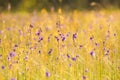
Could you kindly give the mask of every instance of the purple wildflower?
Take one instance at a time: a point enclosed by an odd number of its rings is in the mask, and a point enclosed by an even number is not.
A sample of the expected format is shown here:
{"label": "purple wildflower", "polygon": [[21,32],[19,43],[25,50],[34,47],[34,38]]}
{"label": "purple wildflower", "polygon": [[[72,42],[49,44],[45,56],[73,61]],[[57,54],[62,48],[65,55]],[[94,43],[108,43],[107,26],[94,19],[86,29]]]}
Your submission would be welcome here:
{"label": "purple wildflower", "polygon": [[70,56],[71,55],[67,54],[67,57],[70,58]]}
{"label": "purple wildflower", "polygon": [[36,34],[38,37],[42,31],[41,29],[37,31]]}
{"label": "purple wildflower", "polygon": [[40,34],[40,32],[37,32],[36,35],[39,36]]}
{"label": "purple wildflower", "polygon": [[9,62],[11,59],[9,55],[7,59],[8,59]]}
{"label": "purple wildflower", "polygon": [[48,53],[48,54],[52,54],[50,53],[54,50],[51,48]]}
{"label": "purple wildflower", "polygon": [[43,39],[43,37],[40,37],[38,41],[39,42],[41,42]]}
{"label": "purple wildflower", "polygon": [[15,52],[11,52],[9,55],[10,57],[14,57],[15,56]]}
{"label": "purple wildflower", "polygon": [[5,66],[0,67],[4,70],[5,68]]}
{"label": "purple wildflower", "polygon": [[65,41],[66,38],[64,37],[66,36],[62,37],[62,41]]}
{"label": "purple wildflower", "polygon": [[93,37],[90,37],[90,40],[93,40]]}
{"label": "purple wildflower", "polygon": [[71,59],[74,61],[76,61],[76,58],[74,57]]}
{"label": "purple wildflower", "polygon": [[73,36],[73,41],[76,37],[77,39],[77,33],[74,33]]}
{"label": "purple wildflower", "polygon": [[98,44],[99,43],[95,42],[95,45],[98,46]]}
{"label": "purple wildflower", "polygon": [[84,45],[80,45],[79,48],[81,49],[83,46]]}
{"label": "purple wildflower", "polygon": [[92,50],[90,53],[91,56],[95,56],[95,54]]}
{"label": "purple wildflower", "polygon": [[38,38],[41,40],[43,40],[43,37]]}
{"label": "purple wildflower", "polygon": [[106,50],[105,46],[103,49],[104,50]]}
{"label": "purple wildflower", "polygon": [[46,73],[46,77],[50,77],[50,73],[47,71]]}

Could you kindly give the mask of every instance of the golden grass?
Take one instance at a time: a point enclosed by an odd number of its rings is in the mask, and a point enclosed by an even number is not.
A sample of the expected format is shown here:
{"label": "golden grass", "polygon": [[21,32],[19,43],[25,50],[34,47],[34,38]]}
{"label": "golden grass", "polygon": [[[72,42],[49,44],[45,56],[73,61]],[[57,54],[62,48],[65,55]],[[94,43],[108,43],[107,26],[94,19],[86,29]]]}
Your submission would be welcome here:
{"label": "golden grass", "polygon": [[[110,11],[102,10],[97,12],[95,11],[83,11],[83,12],[75,10],[76,11],[66,13],[59,10],[59,12],[49,13],[45,10],[40,11],[42,12],[32,14],[26,13],[1,13],[0,16],[0,40],[1,38],[0,47],[0,80],[56,80],[119,80],[120,78],[120,42],[120,11]],[[75,34],[76,32],[76,39],[75,37],[73,41],[73,34]],[[16,55],[10,55],[10,53],[14,53]],[[59,38],[58,42],[55,37]],[[40,32],[40,35],[35,35]],[[62,41],[62,40],[65,36],[65,40]],[[40,38],[44,39],[40,41]],[[49,53],[50,49],[52,51]],[[62,35],[64,36],[60,36],[60,34]],[[7,59],[10,58],[10,60]]]}

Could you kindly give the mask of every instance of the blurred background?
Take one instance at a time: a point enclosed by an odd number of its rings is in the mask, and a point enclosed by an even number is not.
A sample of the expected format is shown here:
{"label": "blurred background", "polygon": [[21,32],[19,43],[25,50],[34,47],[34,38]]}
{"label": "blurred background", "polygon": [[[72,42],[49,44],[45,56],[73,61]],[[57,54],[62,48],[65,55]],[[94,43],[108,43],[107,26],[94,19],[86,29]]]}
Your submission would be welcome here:
{"label": "blurred background", "polygon": [[81,10],[87,10],[85,9],[89,10],[94,9],[98,8],[96,9],[107,8],[118,8],[119,10],[120,6],[120,0],[0,0],[0,11],[35,11],[33,10],[38,11],[42,9],[46,9],[47,11],[51,11],[51,10],[55,11],[59,8],[61,8],[65,10],[72,10],[76,9]]}

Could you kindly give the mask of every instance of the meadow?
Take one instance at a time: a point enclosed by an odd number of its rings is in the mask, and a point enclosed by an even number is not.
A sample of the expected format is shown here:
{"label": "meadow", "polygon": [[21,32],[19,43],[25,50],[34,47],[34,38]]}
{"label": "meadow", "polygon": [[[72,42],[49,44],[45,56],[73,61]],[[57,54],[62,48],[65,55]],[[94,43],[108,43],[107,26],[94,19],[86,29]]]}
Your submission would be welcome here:
{"label": "meadow", "polygon": [[120,12],[119,10],[111,11],[106,10],[94,11],[79,11],[75,10],[71,12],[65,12],[60,9],[56,12],[47,12],[44,8],[42,11],[35,13],[37,12],[31,13],[19,13],[21,12],[15,13],[1,13],[0,16],[0,80],[120,80]]}

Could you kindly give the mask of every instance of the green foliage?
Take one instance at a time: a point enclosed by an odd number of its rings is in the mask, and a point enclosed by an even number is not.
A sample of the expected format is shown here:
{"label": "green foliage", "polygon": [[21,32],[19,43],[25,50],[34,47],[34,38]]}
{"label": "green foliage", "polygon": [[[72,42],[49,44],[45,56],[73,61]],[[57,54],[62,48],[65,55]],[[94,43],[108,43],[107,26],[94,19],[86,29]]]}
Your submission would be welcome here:
{"label": "green foliage", "polygon": [[8,5],[10,4],[11,10],[25,10],[29,11],[38,10],[45,8],[48,10],[50,10],[52,6],[53,7],[56,9],[58,9],[60,7],[66,9],[83,9],[91,7],[90,5],[92,2],[96,2],[98,4],[102,6],[109,6],[113,5],[112,6],[114,5],[116,7],[120,7],[120,0],[0,0],[0,11],[2,10],[6,10],[8,9]]}

